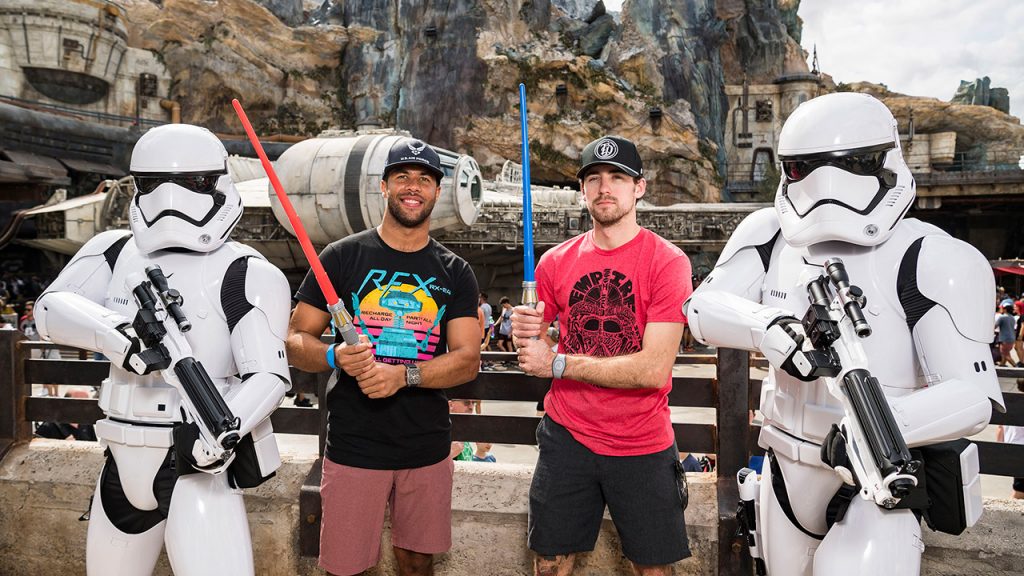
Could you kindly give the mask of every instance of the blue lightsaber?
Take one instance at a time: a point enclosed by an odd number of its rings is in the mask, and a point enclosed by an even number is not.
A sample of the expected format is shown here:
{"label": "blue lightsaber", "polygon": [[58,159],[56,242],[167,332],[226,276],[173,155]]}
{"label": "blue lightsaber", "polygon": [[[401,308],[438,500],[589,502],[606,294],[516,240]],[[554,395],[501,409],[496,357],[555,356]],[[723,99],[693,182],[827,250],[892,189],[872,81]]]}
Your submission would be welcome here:
{"label": "blue lightsaber", "polygon": [[519,90],[521,129],[522,171],[523,197],[523,238],[524,260],[524,276],[521,299],[524,304],[535,307],[537,303],[536,283],[534,275],[534,254],[532,220],[532,202],[531,193],[528,127],[525,83],[520,83]]}

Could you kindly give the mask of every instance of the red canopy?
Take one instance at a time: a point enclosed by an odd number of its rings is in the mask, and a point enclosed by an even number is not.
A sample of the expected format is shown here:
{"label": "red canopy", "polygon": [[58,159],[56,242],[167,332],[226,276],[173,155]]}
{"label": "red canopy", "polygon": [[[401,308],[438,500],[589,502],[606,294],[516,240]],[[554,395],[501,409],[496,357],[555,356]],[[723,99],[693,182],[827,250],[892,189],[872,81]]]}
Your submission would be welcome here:
{"label": "red canopy", "polygon": [[1021,275],[1024,275],[1024,266],[1018,266],[997,266],[992,269],[998,273]]}

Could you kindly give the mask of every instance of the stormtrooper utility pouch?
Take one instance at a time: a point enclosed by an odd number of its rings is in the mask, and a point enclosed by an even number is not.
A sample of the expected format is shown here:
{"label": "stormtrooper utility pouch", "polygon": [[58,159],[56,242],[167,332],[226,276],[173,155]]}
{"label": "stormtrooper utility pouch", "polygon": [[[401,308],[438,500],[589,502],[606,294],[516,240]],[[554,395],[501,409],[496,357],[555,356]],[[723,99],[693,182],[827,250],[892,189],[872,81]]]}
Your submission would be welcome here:
{"label": "stormtrooper utility pouch", "polygon": [[234,488],[250,488],[258,486],[275,475],[275,471],[281,464],[280,456],[269,417],[262,422],[249,434],[244,437],[236,447],[236,458],[229,468],[229,481]]}
{"label": "stormtrooper utility pouch", "polygon": [[[229,482],[232,488],[252,488],[261,484],[275,475],[275,471],[281,464],[280,456],[269,417],[241,439],[235,448],[235,457],[227,471]],[[199,436],[199,431],[195,423],[182,423],[175,426],[175,443],[177,470],[179,476],[195,473],[203,471],[194,466],[194,461],[190,453],[191,446]]]}
{"label": "stormtrooper utility pouch", "polygon": [[[977,447],[965,438],[911,449],[913,456],[922,460],[922,466],[918,473],[918,489],[923,487],[928,501],[923,507],[910,503],[909,507],[920,513],[929,527],[935,531],[958,535],[978,520],[983,509]],[[905,500],[917,500],[913,491]]]}

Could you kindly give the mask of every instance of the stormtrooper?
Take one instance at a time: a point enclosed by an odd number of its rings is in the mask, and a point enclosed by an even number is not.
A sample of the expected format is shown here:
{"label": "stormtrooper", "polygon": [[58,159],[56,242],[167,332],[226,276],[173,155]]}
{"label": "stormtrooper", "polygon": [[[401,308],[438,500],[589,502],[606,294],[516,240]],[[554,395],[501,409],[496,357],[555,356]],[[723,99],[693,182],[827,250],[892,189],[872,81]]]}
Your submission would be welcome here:
{"label": "stormtrooper", "polygon": [[[785,122],[777,146],[783,172],[773,207],[754,212],[737,227],[711,273],[684,306],[694,337],[710,345],[762,352],[771,364],[761,390],[760,407],[764,420],[758,443],[769,452],[760,477],[747,468],[740,472],[741,516],[758,573],[774,575],[918,574],[922,549],[920,516],[934,528],[955,534],[976,522],[982,509],[976,447],[961,439],[986,427],[994,404],[1002,412],[1003,401],[988,346],[992,338],[994,282],[987,260],[971,246],[926,223],[904,217],[915,197],[915,183],[903,159],[896,121],[884,104],[865,94],[835,93],[802,103]],[[841,354],[844,363],[856,361],[876,378],[878,405],[891,412],[892,434],[901,437],[915,461],[903,471],[904,488],[877,498],[886,486],[866,481],[854,460],[870,471],[872,460],[865,445],[856,445],[850,426],[856,416],[844,408],[843,393],[810,369],[821,356],[808,343],[809,286],[839,260],[856,289],[844,295],[855,301],[871,331],[844,334],[862,354]],[[850,326],[842,305],[830,308]]]}
{"label": "stormtrooper", "polygon": [[252,249],[227,239],[242,213],[242,201],[226,169],[227,153],[221,142],[205,128],[178,124],[153,128],[138,140],[130,160],[135,190],[129,209],[131,231],[104,231],[85,244],[36,303],[39,334],[50,341],[102,353],[110,359],[110,373],[100,390],[99,405],[107,416],[94,426],[107,455],[91,504],[87,544],[87,573],[91,576],[144,576],[152,573],[164,543],[175,575],[196,576],[254,573],[250,535],[241,489],[266,481],[281,464],[269,417],[291,385],[284,347],[291,294],[284,275]]}

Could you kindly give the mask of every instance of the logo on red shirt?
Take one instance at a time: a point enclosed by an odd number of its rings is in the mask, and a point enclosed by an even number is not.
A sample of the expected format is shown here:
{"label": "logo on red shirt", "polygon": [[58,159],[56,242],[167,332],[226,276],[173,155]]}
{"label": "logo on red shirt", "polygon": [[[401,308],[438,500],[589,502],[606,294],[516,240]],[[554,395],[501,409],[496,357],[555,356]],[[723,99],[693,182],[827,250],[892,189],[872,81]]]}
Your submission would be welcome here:
{"label": "logo on red shirt", "polygon": [[610,268],[586,274],[577,280],[570,293],[568,302],[569,306],[566,320],[567,332],[564,336],[564,350],[571,354],[582,354],[601,357],[625,355],[641,350],[641,340],[635,313],[635,300],[632,281],[624,274]]}

